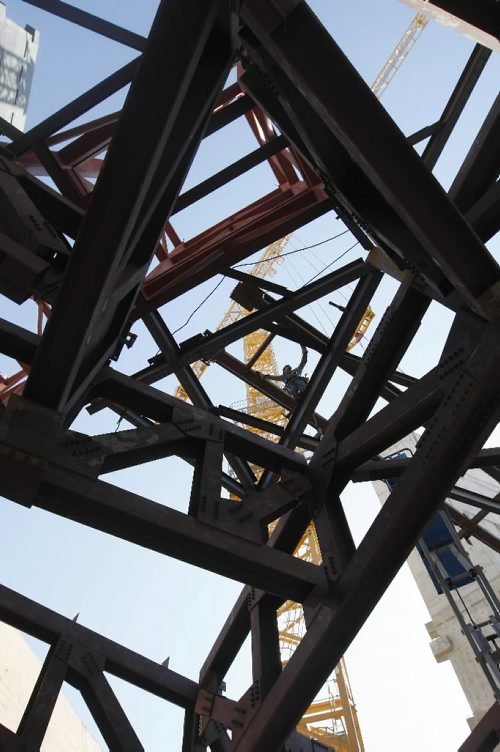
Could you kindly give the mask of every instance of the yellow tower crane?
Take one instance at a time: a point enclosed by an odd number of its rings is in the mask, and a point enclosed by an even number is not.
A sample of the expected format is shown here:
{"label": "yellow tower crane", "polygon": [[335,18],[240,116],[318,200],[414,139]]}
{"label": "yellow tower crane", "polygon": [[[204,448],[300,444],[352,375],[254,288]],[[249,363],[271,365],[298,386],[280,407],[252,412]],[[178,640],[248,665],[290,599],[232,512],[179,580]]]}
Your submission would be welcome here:
{"label": "yellow tower crane", "polygon": [[[364,746],[345,662],[342,658],[318,697],[307,710],[297,727],[298,731],[339,752],[364,752]],[[373,83],[371,88],[375,95],[380,98],[429,21],[425,16],[418,14],[412,21]],[[281,658],[285,665],[305,633],[305,622],[302,606],[288,600],[277,612],[279,626]],[[244,360],[265,374],[278,375],[278,367],[269,335],[262,329],[244,337]],[[247,398],[244,404],[244,411],[251,415],[257,415],[275,424],[284,425],[287,421],[283,409],[252,386],[247,385]],[[283,261],[282,255],[291,235],[287,235],[269,246],[252,269],[251,274],[262,278],[275,275],[275,265]],[[306,531],[295,552],[296,556],[320,566],[322,559],[315,529],[312,523]],[[369,306],[346,349],[350,350],[362,339],[375,315]],[[250,312],[234,301],[216,329],[221,329],[246,315]],[[199,360],[192,368],[199,379],[209,364]],[[248,426],[249,429],[276,441],[276,435]],[[176,397],[185,400],[189,397],[180,385],[176,391]]]}
{"label": "yellow tower crane", "polygon": [[425,15],[417,14],[412,21],[375,79],[371,87],[372,92],[380,99],[383,94],[416,42],[418,38],[430,20]]}

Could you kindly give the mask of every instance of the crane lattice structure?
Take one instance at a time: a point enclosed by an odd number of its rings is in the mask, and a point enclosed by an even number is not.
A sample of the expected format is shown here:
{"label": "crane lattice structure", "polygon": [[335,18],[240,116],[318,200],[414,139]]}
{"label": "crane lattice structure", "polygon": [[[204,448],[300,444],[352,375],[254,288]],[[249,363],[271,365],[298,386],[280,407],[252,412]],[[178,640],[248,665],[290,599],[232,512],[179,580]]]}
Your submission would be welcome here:
{"label": "crane lattice structure", "polygon": [[429,18],[421,14],[417,14],[412,21],[404,33],[391,54],[375,79],[371,87],[374,94],[380,99],[401,66],[423,31],[429,22]]}

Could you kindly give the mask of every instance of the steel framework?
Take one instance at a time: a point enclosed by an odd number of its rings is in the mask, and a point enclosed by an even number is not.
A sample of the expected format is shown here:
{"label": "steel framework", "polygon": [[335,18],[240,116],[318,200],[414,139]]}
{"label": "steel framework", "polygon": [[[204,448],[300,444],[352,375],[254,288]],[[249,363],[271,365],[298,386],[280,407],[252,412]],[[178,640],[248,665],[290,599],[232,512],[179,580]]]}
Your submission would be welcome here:
{"label": "steel framework", "polygon": [[[321,747],[292,731],[412,549],[425,525],[468,467],[477,463],[498,477],[500,450],[481,451],[500,411],[500,269],[484,244],[499,230],[500,99],[494,104],[447,194],[430,173],[490,53],[477,46],[438,122],[406,139],[306,4],[300,0],[162,0],[147,40],[57,0],[37,0],[38,5],[139,51],[132,62],[24,134],[2,121],[1,172],[0,291],[19,304],[33,296],[50,316],[42,335],[1,319],[0,350],[30,371],[24,391],[0,407],[0,493],[15,503],[43,509],[240,582],[245,585],[195,682],[1,586],[0,619],[51,644],[41,674],[16,732],[0,726],[0,749],[38,751],[64,680],[79,688],[111,750],[141,750],[142,746],[105,676],[110,673],[185,709],[183,752],[311,750]],[[231,269],[233,264],[333,208],[368,254],[294,291]],[[177,342],[158,308],[220,272],[238,278],[237,299],[254,312],[218,331]],[[261,328],[312,348],[321,355],[300,405],[227,351],[226,347]],[[272,168],[278,188],[196,237],[181,242],[169,218],[264,161]],[[100,480],[102,474],[175,454],[195,466],[189,507],[182,513]],[[222,406],[216,409],[190,366],[199,359],[211,360],[292,413],[285,429]],[[180,192],[201,140],[251,110],[261,138],[259,148],[188,191]],[[388,476],[389,471],[400,480],[359,546],[355,545],[339,498],[348,481]],[[438,364],[419,379],[397,370],[432,301],[452,311],[455,318]],[[361,359],[345,351],[384,274],[393,275],[399,286]],[[355,288],[330,337],[321,334],[295,312],[310,302],[354,281]],[[112,365],[129,339],[130,325],[142,318],[160,351],[147,368],[130,377]],[[280,660],[277,612],[288,599],[303,605],[308,629],[284,669]],[[251,635],[253,684],[241,698],[224,697],[219,689],[247,634]],[[92,437],[74,430],[71,423],[86,406],[91,414],[107,405],[133,424],[131,429]],[[333,415],[313,418],[324,434],[319,440],[305,430],[337,368],[349,374],[350,384]],[[410,431],[425,428],[415,456],[405,461],[379,462],[379,454]],[[82,124],[73,122],[111,94],[130,84],[122,112]],[[291,555],[313,519],[323,562],[321,567]],[[167,374],[175,374],[193,404],[186,404],[153,385]],[[276,444],[230,421],[253,422],[281,439]],[[236,58],[242,70],[237,83],[223,87]],[[498,514],[498,499],[468,497]],[[421,158],[412,144],[431,136]],[[57,191],[35,177],[45,172],[52,178]],[[309,462],[295,448],[302,445],[314,453]],[[388,403],[373,414],[378,398]],[[251,465],[263,470],[258,483]],[[224,472],[226,455],[234,474]],[[230,502],[224,489],[241,500]],[[278,520],[270,537],[267,525]]]}

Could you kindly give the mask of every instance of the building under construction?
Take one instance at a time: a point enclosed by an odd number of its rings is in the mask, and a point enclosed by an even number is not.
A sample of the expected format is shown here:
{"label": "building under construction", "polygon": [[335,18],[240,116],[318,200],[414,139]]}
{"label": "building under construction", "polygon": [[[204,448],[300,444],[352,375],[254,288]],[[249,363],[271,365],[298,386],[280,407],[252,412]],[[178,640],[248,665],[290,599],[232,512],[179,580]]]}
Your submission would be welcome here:
{"label": "building under construction", "polygon": [[[0,494],[28,520],[48,511],[48,525],[81,526],[192,567],[200,582],[209,571],[212,603],[218,604],[227,578],[242,586],[195,679],[175,671],[175,657],[158,662],[141,653],[48,607],[49,592],[35,599],[0,584],[0,620],[48,645],[44,663],[17,726],[0,725],[0,750],[34,752],[42,747],[59,693],[66,682],[79,691],[107,747],[114,752],[145,749],[117,689],[116,679],[183,710],[182,752],[270,752],[363,752],[363,742],[343,655],[417,543],[442,592],[482,575],[468,566],[460,540],[476,536],[496,552],[500,544],[483,519],[499,513],[500,449],[484,446],[498,422],[500,407],[500,268],[488,246],[500,228],[500,99],[496,97],[447,192],[432,173],[493,51],[478,42],[456,80],[440,118],[406,137],[378,100],[407,51],[398,52],[370,88],[303,0],[161,0],[147,37],[62,2],[29,0],[33,4],[135,53],[131,61],[24,132],[1,118],[0,290],[12,315],[0,320],[0,351],[11,368],[0,381]],[[289,236],[320,217],[329,217],[350,246],[334,259],[320,257],[318,273],[290,288],[272,277],[276,266],[290,252]],[[260,166],[271,174],[274,187],[191,237],[179,231],[176,216]],[[487,624],[479,626],[493,707],[475,729],[463,752],[493,750],[500,737],[496,603],[486,582]],[[145,477],[143,488],[104,476],[169,458],[188,470],[189,488],[183,508],[154,500]],[[369,485],[384,479],[389,496],[359,545],[354,540],[341,497],[350,481]],[[255,148],[199,180],[192,177],[196,154],[237,123],[248,131]],[[450,321],[435,363],[415,375],[401,367],[431,306]],[[273,348],[297,352],[302,345],[310,354],[309,377],[299,398],[268,377],[281,375]],[[477,0],[473,19],[458,0],[446,0],[446,11],[481,29],[480,40],[499,38],[499,11],[495,0]],[[201,325],[185,339],[183,328],[226,280],[231,280],[232,303],[219,326]],[[322,299],[336,312],[327,332],[314,327],[303,309]],[[250,638],[246,687],[234,696],[227,678]],[[448,550],[463,569],[452,572],[426,532],[438,517]],[[208,369],[228,381],[227,400],[217,404],[201,375]],[[457,482],[469,469],[480,468],[493,481],[480,492]],[[184,302],[187,321],[176,328],[168,316],[173,302]],[[409,454],[390,450],[414,430],[421,436]],[[388,279],[393,297],[382,311],[373,302]],[[126,89],[122,110],[93,111]],[[426,22],[418,15],[402,47],[408,50]],[[342,385],[328,413],[323,399],[331,384]],[[168,615],[182,642],[184,612]],[[144,365],[128,355],[151,346]],[[12,304],[35,311],[31,325]],[[127,617],[140,623],[143,616],[132,602]],[[174,474],[158,481],[164,486],[182,485]],[[460,497],[454,516],[444,500]],[[49,545],[65,548],[64,532]],[[153,596],[167,599],[170,582]],[[65,577],[64,558],[53,578]],[[111,612],[119,594],[108,594]],[[195,289],[208,282],[207,295]],[[243,358],[234,354],[243,341]]]}

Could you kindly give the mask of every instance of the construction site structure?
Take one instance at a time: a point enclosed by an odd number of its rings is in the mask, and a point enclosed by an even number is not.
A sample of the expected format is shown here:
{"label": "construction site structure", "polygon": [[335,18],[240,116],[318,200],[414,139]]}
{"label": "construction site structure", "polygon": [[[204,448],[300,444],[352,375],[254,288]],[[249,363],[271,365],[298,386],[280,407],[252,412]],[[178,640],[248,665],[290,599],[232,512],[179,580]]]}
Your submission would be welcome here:
{"label": "construction site structure", "polygon": [[[310,714],[309,709],[446,496],[457,492],[457,480],[469,467],[500,465],[500,448],[484,454],[483,446],[499,417],[500,343],[499,267],[486,245],[499,229],[497,184],[498,100],[483,124],[476,124],[471,152],[456,159],[457,174],[447,194],[431,173],[488,58],[483,49],[475,50],[450,96],[442,117],[407,137],[379,103],[341,49],[305,2],[277,3],[272,0],[161,2],[147,38],[63,3],[36,0],[48,10],[139,52],[130,62],[23,135],[0,121],[4,142],[1,165],[0,287],[15,304],[42,298],[52,309],[41,336],[24,328],[18,316],[0,322],[0,352],[30,370],[25,387],[0,409],[0,494],[33,520],[32,507],[48,514],[48,535],[41,541],[51,560],[50,584],[58,587],[64,554],[50,525],[54,515],[213,574],[197,603],[190,597],[168,612],[179,617],[178,635],[199,631],[199,620],[189,612],[205,596],[211,609],[219,603],[221,577],[243,586],[197,673],[186,661],[183,673],[129,648],[123,632],[110,638],[1,584],[0,619],[51,646],[18,728],[0,727],[0,744],[10,749],[41,749],[58,694],[66,681],[80,691],[110,750],[142,750],[144,745],[107,677],[114,676],[183,710],[182,750],[313,752],[332,731],[327,722],[315,724],[317,742],[295,729],[305,719],[323,720],[324,705]],[[356,258],[293,291],[267,283],[279,298],[262,293],[253,313],[212,332],[202,331],[179,343],[163,307],[216,276],[244,277],[235,267],[279,239],[326,214],[340,218],[362,248]],[[270,340],[257,341],[247,365],[232,356],[229,350],[253,331],[272,332],[321,354],[299,405],[262,380],[262,391],[292,412],[284,442],[268,441],[244,427],[259,421],[241,413],[235,426],[228,404],[216,406],[190,369],[197,360],[222,363],[235,377],[259,391],[258,363]],[[340,499],[349,482],[388,478],[384,452],[400,438],[425,425],[424,440],[410,458],[391,460],[400,475],[382,510],[357,544]],[[235,211],[193,237],[179,238],[169,219],[265,162],[273,172],[272,189],[257,196],[249,189]],[[111,475],[169,457],[194,468],[191,487],[178,507],[151,499],[145,473],[133,471],[139,487],[132,492]],[[198,183],[191,169],[202,141],[252,112],[259,146],[228,165],[214,149],[209,177]],[[424,358],[428,373],[404,374],[398,369],[431,305],[454,319],[450,335],[439,336],[437,366]],[[338,290],[349,291],[348,301],[329,339],[297,313]],[[136,321],[151,334],[156,355],[133,374],[120,356]],[[368,306],[388,292],[386,310],[362,358],[347,351]],[[291,658],[282,662],[276,613],[286,602],[302,604],[308,621],[301,636],[298,617],[282,612],[288,645],[297,643]],[[311,437],[317,406],[340,369],[350,377],[338,390],[317,435]],[[252,662],[243,686],[222,687],[249,636]],[[123,111],[85,122],[87,113],[126,86]],[[192,404],[178,400],[157,383],[175,374]],[[92,417],[104,409],[126,419],[131,427],[116,426]],[[323,565],[295,555],[297,546],[316,547]],[[235,60],[243,71],[238,81],[227,84]],[[300,544],[313,519],[318,536]],[[486,503],[498,512],[498,498],[486,496]],[[423,154],[412,147],[428,138]],[[468,505],[477,504],[477,494],[466,494]],[[48,174],[56,189],[37,178]],[[116,579],[105,590],[110,602]],[[264,470],[259,483],[252,468]]]}

